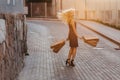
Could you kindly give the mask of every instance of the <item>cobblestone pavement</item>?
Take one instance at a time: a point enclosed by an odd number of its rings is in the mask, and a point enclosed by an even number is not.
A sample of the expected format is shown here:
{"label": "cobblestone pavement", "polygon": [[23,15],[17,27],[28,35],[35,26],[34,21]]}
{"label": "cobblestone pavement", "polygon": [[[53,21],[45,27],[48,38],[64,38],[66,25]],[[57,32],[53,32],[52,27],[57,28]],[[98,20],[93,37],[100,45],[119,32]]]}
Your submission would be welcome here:
{"label": "cobblestone pavement", "polygon": [[67,26],[57,21],[51,22],[53,21],[29,21],[28,24],[28,51],[30,55],[25,58],[25,66],[23,70],[20,74],[18,78],[18,80],[120,80],[120,52],[113,49],[114,46],[115,48],[115,45],[110,42],[106,40],[100,36],[86,29],[80,25],[77,26],[79,26],[78,29],[79,34],[83,35],[84,34],[93,34],[99,36],[100,40],[97,46],[97,47],[94,48],[86,44],[81,40],[79,40],[79,46],[77,51],[77,55],[75,61],[75,67],[69,67],[65,65],[65,61],[67,57],[69,49],[69,46],[68,41],[66,44],[60,51],[58,54],[53,53],[50,48],[50,45],[55,42],[58,41],[67,37],[67,30],[68,30]]}
{"label": "cobblestone pavement", "polygon": [[108,39],[112,41],[119,46],[117,47],[120,47],[120,35],[119,37],[120,33],[120,30],[115,29],[110,27],[111,26],[104,25],[97,22],[91,21],[79,20],[78,22],[88,28],[103,36]]}

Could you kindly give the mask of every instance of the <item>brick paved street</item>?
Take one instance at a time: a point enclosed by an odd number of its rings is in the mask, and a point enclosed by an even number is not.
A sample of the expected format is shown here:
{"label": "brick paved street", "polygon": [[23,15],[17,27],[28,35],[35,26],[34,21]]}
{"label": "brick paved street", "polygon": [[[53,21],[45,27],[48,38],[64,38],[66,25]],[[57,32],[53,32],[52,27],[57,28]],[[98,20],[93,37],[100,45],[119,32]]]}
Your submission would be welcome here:
{"label": "brick paved street", "polygon": [[28,51],[30,55],[25,57],[25,64],[24,68],[20,74],[18,78],[18,80],[120,80],[120,51],[114,50],[114,46],[115,47],[117,46],[106,40],[100,36],[86,29],[80,25],[78,25],[78,30],[79,34],[83,35],[86,34],[92,34],[96,35],[100,38],[100,42],[98,43],[97,47],[94,48],[86,44],[81,40],[79,40],[79,46],[77,51],[77,55],[75,61],[75,67],[68,67],[65,65],[65,61],[67,57],[69,49],[69,45],[67,41],[66,45],[60,50],[61,51],[57,54],[53,53],[51,49],[50,50],[50,45],[55,42],[65,38],[67,37],[67,26],[58,21],[29,21],[28,24]]}

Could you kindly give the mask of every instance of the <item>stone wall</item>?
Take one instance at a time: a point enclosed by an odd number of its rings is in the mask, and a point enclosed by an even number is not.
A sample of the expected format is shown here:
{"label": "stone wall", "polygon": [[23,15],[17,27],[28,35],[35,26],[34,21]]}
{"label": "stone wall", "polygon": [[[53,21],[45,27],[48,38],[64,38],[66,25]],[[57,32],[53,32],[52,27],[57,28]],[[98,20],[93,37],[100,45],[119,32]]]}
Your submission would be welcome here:
{"label": "stone wall", "polygon": [[0,19],[6,20],[5,21],[5,25],[6,31],[5,29],[6,33],[5,36],[5,40],[1,41],[0,44],[0,80],[15,80],[19,72],[20,72],[24,65],[24,61],[23,63],[25,53],[27,53],[27,28],[25,23],[25,19],[24,15],[18,14],[17,15],[13,14],[0,14]]}

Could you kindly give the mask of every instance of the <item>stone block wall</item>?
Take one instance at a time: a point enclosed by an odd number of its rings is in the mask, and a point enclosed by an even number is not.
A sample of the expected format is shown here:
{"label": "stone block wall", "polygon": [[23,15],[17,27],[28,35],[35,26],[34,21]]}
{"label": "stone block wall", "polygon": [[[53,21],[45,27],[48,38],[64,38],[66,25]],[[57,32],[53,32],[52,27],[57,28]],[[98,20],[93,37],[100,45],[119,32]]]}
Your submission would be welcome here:
{"label": "stone block wall", "polygon": [[5,40],[1,41],[0,44],[0,80],[15,80],[18,75],[19,71],[20,72],[24,65],[24,61],[23,63],[25,53],[27,53],[27,27],[25,23],[25,16],[21,14],[0,14],[0,19],[6,20],[5,21],[5,26],[6,30],[5,28],[6,33],[5,36]]}

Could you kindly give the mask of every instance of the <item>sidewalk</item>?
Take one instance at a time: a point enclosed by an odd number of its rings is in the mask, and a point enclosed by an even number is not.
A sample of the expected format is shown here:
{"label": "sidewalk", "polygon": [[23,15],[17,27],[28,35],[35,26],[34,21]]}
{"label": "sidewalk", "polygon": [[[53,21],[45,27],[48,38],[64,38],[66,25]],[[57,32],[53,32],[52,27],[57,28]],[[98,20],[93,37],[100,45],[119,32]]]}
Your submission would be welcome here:
{"label": "sidewalk", "polygon": [[[83,43],[82,40],[79,40],[79,44],[80,46],[78,47],[77,54],[75,61],[75,67],[66,66],[65,63],[65,61],[68,55],[69,48],[69,44],[65,43],[67,44],[62,48],[58,54],[53,53],[53,52],[50,48],[50,46],[54,41],[62,39],[67,33],[67,29],[64,24],[58,23],[53,21],[52,23],[50,22],[42,22],[38,24],[39,23],[34,21],[28,23],[28,49],[29,57],[28,55],[25,59],[25,65],[23,69],[19,75],[18,80],[120,80],[120,56],[119,51],[117,51],[105,44],[107,42],[100,40],[99,44],[102,46],[104,46],[104,48],[100,49],[96,49],[90,46]],[[85,29],[79,29],[78,32],[83,32],[81,31],[88,32],[83,30]]]}
{"label": "sidewalk", "polygon": [[80,24],[84,26],[97,33],[108,39],[119,46],[120,46],[120,30],[117,30],[110,27],[96,22],[90,21],[81,20],[77,22],[81,23]]}
{"label": "sidewalk", "polygon": [[59,19],[55,18],[34,18],[28,17],[27,20],[40,20],[53,21],[61,21]]}
{"label": "sidewalk", "polygon": [[[106,38],[114,43],[119,46],[120,46],[120,35],[119,37],[120,33],[120,30],[117,30],[108,26],[92,21],[80,20],[78,22],[85,27],[86,27],[91,30]],[[33,20],[33,19],[37,20],[41,20],[54,21],[60,21],[58,19],[54,19],[44,18],[28,18],[28,20]]]}

